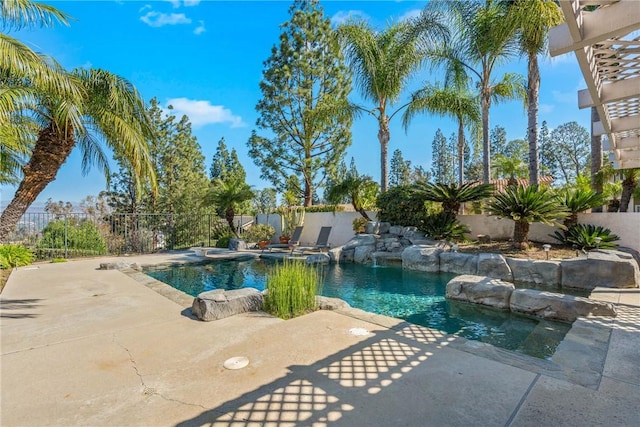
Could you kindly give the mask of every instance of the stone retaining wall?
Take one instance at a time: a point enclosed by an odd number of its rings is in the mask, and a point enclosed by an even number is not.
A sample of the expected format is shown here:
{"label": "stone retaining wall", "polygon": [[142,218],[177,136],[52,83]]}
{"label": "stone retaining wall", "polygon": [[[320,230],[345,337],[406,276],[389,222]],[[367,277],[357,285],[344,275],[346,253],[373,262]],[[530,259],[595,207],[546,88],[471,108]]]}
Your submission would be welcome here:
{"label": "stone retaining wall", "polygon": [[596,287],[623,288],[637,288],[640,282],[640,269],[632,254],[620,251],[591,251],[584,257],[561,260],[535,260],[504,257],[499,254],[482,253],[477,255],[445,251],[440,247],[432,245],[415,245],[405,249],[402,255],[403,268],[420,271],[437,272],[447,272],[483,276],[523,284],[559,286],[570,289],[592,290]]}

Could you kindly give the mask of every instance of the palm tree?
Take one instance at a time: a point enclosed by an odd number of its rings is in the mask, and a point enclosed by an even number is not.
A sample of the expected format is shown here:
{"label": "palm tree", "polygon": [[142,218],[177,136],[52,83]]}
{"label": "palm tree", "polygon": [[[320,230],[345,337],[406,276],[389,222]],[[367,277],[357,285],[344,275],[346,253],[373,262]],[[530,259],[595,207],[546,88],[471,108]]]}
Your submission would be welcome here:
{"label": "palm tree", "polygon": [[447,77],[462,74],[475,77],[479,89],[482,118],[483,159],[483,182],[488,183],[490,179],[491,162],[489,136],[489,113],[492,103],[519,99],[526,100],[526,93],[523,76],[513,73],[505,73],[499,81],[494,79],[495,68],[505,63],[517,54],[517,45],[514,37],[515,28],[506,22],[506,8],[498,0],[474,1],[458,1],[448,0],[440,2],[431,2],[429,7],[444,8],[451,18],[452,34],[456,35],[451,41],[437,49],[429,52],[428,57],[436,66],[444,65]]}
{"label": "palm tree", "polygon": [[412,97],[412,101],[403,114],[403,124],[405,128],[408,128],[409,123],[416,114],[426,112],[442,116],[450,116],[456,119],[458,124],[458,139],[457,150],[458,172],[458,184],[462,185],[464,181],[464,150],[465,142],[464,129],[465,125],[473,127],[479,125],[481,116],[479,107],[478,98],[467,90],[458,86],[441,88],[427,84],[426,87],[415,92]]}
{"label": "palm tree", "polygon": [[[76,97],[80,95],[80,89],[69,75],[52,59],[37,54],[24,44],[0,31],[0,57],[4,58],[0,65],[0,139],[3,143],[0,149],[0,184],[16,184],[20,178],[21,168],[33,147],[35,140],[34,124],[30,116],[21,114],[26,107],[33,104],[37,93],[57,93],[63,96]],[[12,29],[17,30],[39,26],[49,26],[57,22],[67,25],[69,16],[51,6],[26,0],[8,0],[0,3],[0,28],[4,30]]]}
{"label": "palm tree", "polygon": [[569,229],[577,224],[578,213],[597,207],[603,206],[606,202],[605,198],[602,193],[597,193],[590,189],[578,188],[565,190],[560,201],[569,213],[564,222],[564,226]]}
{"label": "palm tree", "polygon": [[23,168],[23,177],[12,200],[0,217],[0,241],[4,240],[31,204],[50,182],[54,181],[58,171],[75,147],[79,145],[83,155],[82,162],[83,172],[87,172],[92,164],[97,164],[109,177],[108,162],[98,142],[103,141],[128,162],[134,172],[135,183],[141,190],[145,182],[150,184],[152,191],[156,190],[155,172],[149,155],[149,142],[156,137],[143,100],[129,81],[105,71],[94,69],[89,70],[79,69],[70,74],[77,80],[82,97],[78,98],[59,97],[55,92],[39,94],[36,103],[27,112],[39,126],[36,141],[29,160]]}
{"label": "palm tree", "polygon": [[546,187],[530,186],[520,186],[516,187],[507,187],[505,191],[495,195],[488,205],[488,214],[514,220],[513,246],[518,249],[528,249],[528,236],[530,225],[535,222],[541,222],[548,225],[559,225],[563,227],[558,221],[564,219],[568,214],[562,205],[559,197],[550,189]]}
{"label": "palm tree", "polygon": [[620,212],[627,212],[631,197],[633,194],[635,189],[638,185],[640,176],[640,168],[633,169],[626,169],[621,171],[622,175],[622,192],[620,202]]}
{"label": "palm tree", "polygon": [[363,22],[348,23],[339,27],[337,32],[345,50],[345,56],[349,62],[362,95],[365,99],[374,103],[375,107],[371,109],[359,108],[375,117],[378,122],[378,137],[381,153],[381,192],[387,191],[388,173],[388,145],[390,138],[389,121],[408,104],[402,105],[390,114],[388,110],[393,103],[397,102],[408,80],[420,67],[425,59],[424,48],[424,40],[442,39],[447,35],[446,29],[440,22],[437,13],[424,12],[418,21],[403,21],[389,26],[381,32],[377,32]]}
{"label": "palm tree", "polygon": [[518,30],[517,38],[522,54],[527,57],[528,67],[527,97],[528,107],[528,128],[529,158],[529,181],[531,185],[537,185],[539,176],[538,157],[538,111],[540,80],[540,75],[537,56],[546,50],[549,29],[563,21],[563,15],[555,0],[507,0],[508,8],[507,22],[513,23]]}
{"label": "palm tree", "polygon": [[239,230],[234,224],[235,210],[237,206],[245,202],[254,198],[255,194],[249,185],[243,182],[233,180],[225,181],[216,178],[205,198],[205,204],[217,206],[223,210],[225,218],[234,235],[239,239]]}
{"label": "palm tree", "polygon": [[526,174],[526,167],[525,163],[521,158],[515,157],[510,157],[500,154],[496,156],[496,170],[499,176],[507,177],[509,186],[518,186],[517,178],[519,178]]}
{"label": "palm tree", "polygon": [[327,197],[328,201],[335,204],[340,203],[341,200],[348,197],[355,210],[367,221],[371,220],[366,211],[374,206],[379,187],[377,183],[369,176],[361,176],[348,173],[345,179],[330,188]]}
{"label": "palm tree", "polygon": [[476,182],[468,182],[461,185],[457,184],[444,184],[422,183],[416,185],[416,190],[425,200],[437,202],[441,203],[444,212],[451,213],[456,216],[462,203],[476,201],[489,197],[493,194],[494,188],[492,184],[480,184]]}

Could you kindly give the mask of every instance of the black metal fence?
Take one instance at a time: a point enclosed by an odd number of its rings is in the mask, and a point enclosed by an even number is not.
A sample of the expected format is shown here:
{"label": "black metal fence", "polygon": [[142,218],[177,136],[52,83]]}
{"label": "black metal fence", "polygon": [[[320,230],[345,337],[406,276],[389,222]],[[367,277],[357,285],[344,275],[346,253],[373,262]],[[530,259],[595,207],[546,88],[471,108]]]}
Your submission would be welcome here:
{"label": "black metal fence", "polygon": [[[226,221],[213,214],[183,214],[179,215],[165,214],[111,214],[104,216],[98,216],[81,213],[61,214],[39,213],[27,213],[21,219],[16,229],[7,239],[9,243],[21,244],[31,249],[39,260],[62,258],[87,257],[105,255],[140,254],[183,249],[195,246],[214,246],[220,236],[228,233],[229,229]],[[248,216],[239,216],[235,219],[238,225],[244,227],[253,222],[253,218]]]}

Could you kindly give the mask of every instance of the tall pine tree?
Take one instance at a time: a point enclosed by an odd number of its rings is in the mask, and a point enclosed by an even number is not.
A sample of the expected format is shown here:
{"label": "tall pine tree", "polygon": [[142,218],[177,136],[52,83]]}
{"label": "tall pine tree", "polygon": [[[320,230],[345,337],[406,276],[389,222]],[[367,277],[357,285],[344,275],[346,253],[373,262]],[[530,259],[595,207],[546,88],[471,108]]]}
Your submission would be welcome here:
{"label": "tall pine tree", "polygon": [[271,138],[261,137],[254,131],[249,139],[250,155],[261,170],[261,177],[269,181],[280,190],[284,190],[287,178],[294,174],[301,180],[305,207],[311,205],[316,188],[340,161],[351,142],[350,130],[352,119],[347,98],[351,89],[350,77],[329,19],[325,15],[317,0],[296,0],[290,8],[291,20],[282,25],[279,45],[272,48],[271,56],[264,63],[263,79],[260,84],[262,96],[256,107],[260,116],[256,123],[259,129],[269,130],[275,135]]}
{"label": "tall pine tree", "polygon": [[455,172],[454,167],[455,155],[454,157],[455,147],[442,133],[440,129],[438,129],[432,143],[432,180],[437,183],[449,184],[455,182]]}

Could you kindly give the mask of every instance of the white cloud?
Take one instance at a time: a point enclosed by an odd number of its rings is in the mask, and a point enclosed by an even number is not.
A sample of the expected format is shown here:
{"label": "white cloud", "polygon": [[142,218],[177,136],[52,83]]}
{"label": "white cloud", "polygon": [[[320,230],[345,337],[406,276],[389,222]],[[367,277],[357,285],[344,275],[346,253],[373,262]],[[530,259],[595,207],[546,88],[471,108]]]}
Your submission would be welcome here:
{"label": "white cloud", "polygon": [[398,22],[405,21],[411,19],[417,18],[421,15],[422,9],[413,9],[406,12],[398,18]]}
{"label": "white cloud", "polygon": [[334,27],[345,23],[351,20],[368,20],[369,18],[367,14],[362,11],[358,10],[351,10],[347,11],[339,11],[334,14],[331,18],[331,23]]}
{"label": "white cloud", "polygon": [[151,9],[152,9],[152,6],[149,4],[145,4],[145,5],[141,7],[138,11],[140,13],[146,10]]}
{"label": "white cloud", "polygon": [[548,114],[554,111],[554,107],[556,106],[549,104],[539,104],[538,109],[539,107],[539,113],[544,114]]}
{"label": "white cloud", "polygon": [[184,115],[188,116],[190,121],[194,127],[198,127],[212,124],[229,123],[232,128],[242,127],[246,126],[241,117],[233,114],[232,111],[220,105],[212,105],[210,101],[202,100],[192,100],[187,98],[182,97],[167,100],[167,105],[173,106],[173,110],[165,110],[165,112],[180,117]]}
{"label": "white cloud", "polygon": [[170,2],[172,4],[173,8],[179,8],[180,6],[180,0],[165,0],[166,2]]}
{"label": "white cloud", "polygon": [[207,31],[204,23],[205,22],[201,20],[197,22],[199,22],[199,26],[194,29],[194,34],[199,35]]}
{"label": "white cloud", "polygon": [[87,69],[91,69],[92,67],[92,63],[89,61],[85,62],[82,66],[81,64],[81,68]]}
{"label": "white cloud", "polygon": [[184,6],[186,7],[197,6],[200,2],[200,0],[184,0]]}
{"label": "white cloud", "polygon": [[182,13],[178,14],[175,13],[167,14],[155,11],[151,11],[140,17],[140,20],[152,27],[161,27],[167,25],[186,24],[190,24],[192,21],[183,14]]}

